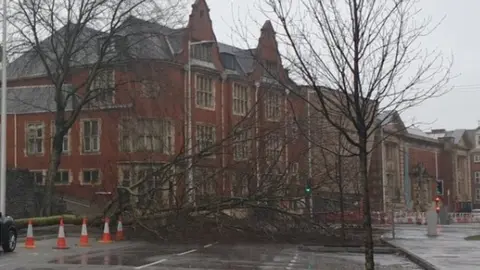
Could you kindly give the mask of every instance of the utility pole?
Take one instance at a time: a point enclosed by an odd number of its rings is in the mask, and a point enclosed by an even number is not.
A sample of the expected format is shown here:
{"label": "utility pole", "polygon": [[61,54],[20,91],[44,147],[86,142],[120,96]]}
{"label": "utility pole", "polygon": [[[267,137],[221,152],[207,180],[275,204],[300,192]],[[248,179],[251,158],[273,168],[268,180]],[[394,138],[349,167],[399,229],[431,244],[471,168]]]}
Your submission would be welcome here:
{"label": "utility pole", "polygon": [[7,101],[6,103],[7,95],[7,53],[6,49],[7,45],[7,0],[3,0],[3,22],[2,55],[2,79],[1,110],[1,142],[0,146],[1,150],[1,154],[0,177],[0,209],[2,216],[6,216],[6,178],[7,168],[6,169],[7,162],[6,148],[7,110]]}

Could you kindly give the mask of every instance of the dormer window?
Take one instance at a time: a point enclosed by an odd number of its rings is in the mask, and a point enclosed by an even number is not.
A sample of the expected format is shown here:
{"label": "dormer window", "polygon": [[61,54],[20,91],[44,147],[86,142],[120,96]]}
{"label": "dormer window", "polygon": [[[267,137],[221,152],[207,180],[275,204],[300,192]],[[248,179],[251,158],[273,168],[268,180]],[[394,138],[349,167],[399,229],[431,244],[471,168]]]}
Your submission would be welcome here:
{"label": "dormer window", "polygon": [[114,35],[110,37],[102,37],[98,39],[97,47],[97,51],[99,55],[108,56],[110,57],[116,55],[114,54],[118,53],[117,49],[121,42],[121,36],[117,35]]}
{"label": "dormer window", "polygon": [[278,66],[276,62],[268,61],[266,61],[265,66],[265,72],[264,76],[274,78],[278,78]]}
{"label": "dormer window", "polygon": [[235,70],[235,59],[234,55],[226,53],[222,53],[221,55],[221,59],[223,64],[225,68],[231,70]]}
{"label": "dormer window", "polygon": [[192,57],[195,59],[202,60],[200,61],[212,62],[212,44],[210,43],[206,43],[204,44],[197,44],[193,46],[192,47]]}

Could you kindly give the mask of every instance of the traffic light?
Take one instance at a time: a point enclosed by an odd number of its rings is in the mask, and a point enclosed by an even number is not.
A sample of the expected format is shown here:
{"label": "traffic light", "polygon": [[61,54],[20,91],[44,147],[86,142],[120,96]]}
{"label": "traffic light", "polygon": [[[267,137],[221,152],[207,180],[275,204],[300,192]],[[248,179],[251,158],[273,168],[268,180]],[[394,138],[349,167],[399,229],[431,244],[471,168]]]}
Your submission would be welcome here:
{"label": "traffic light", "polygon": [[440,204],[439,206],[440,201],[440,197],[437,196],[435,199],[436,207],[436,213],[438,214],[440,211]]}
{"label": "traffic light", "polygon": [[311,180],[309,179],[308,178],[305,186],[305,192],[308,196],[310,194],[312,190],[311,187]]}
{"label": "traffic light", "polygon": [[436,194],[439,195],[443,195],[443,180],[436,180]]}

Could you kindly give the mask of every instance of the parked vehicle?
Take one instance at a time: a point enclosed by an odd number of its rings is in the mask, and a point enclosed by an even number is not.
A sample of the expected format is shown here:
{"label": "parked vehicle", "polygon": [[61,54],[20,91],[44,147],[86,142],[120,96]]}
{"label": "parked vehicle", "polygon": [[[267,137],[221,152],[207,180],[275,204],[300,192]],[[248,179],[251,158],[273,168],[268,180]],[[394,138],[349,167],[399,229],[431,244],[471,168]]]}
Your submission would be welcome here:
{"label": "parked vehicle", "polygon": [[1,212],[0,214],[0,243],[2,247],[4,252],[12,252],[15,250],[17,243],[17,231],[14,220],[11,216],[4,216]]}

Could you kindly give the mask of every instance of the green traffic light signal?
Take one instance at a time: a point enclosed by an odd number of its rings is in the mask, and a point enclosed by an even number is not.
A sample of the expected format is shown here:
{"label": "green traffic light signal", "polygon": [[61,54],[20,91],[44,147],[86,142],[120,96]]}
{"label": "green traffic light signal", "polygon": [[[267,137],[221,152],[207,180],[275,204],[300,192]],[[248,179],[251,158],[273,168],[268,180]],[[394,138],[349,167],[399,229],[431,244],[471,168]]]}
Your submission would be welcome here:
{"label": "green traffic light signal", "polygon": [[306,194],[307,193],[310,193],[311,191],[311,189],[308,185],[305,189]]}

